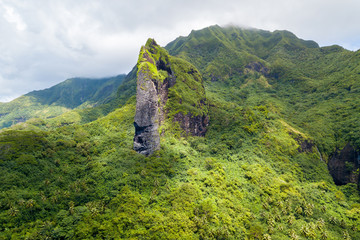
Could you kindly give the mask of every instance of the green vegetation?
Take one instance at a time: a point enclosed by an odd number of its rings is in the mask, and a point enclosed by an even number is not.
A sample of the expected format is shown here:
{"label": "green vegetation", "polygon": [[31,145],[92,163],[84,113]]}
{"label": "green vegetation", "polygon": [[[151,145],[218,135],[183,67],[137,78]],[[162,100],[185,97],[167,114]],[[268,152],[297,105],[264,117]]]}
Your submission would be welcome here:
{"label": "green vegetation", "polygon": [[[154,39],[148,39],[146,45],[141,47],[138,63],[137,64],[138,74],[142,80],[137,83],[139,88],[147,92],[156,91],[157,96],[155,97],[158,102],[160,114],[166,115],[167,120],[160,128],[169,130],[173,128],[178,128],[178,124],[174,124],[175,122],[180,123],[176,118],[187,116],[191,120],[196,117],[206,117],[208,114],[208,107],[202,76],[195,66],[180,58],[170,56],[165,49],[157,45]],[[185,131],[186,127],[182,126]]]}
{"label": "green vegetation", "polygon": [[205,92],[203,85],[203,80],[199,71],[192,65],[186,61],[175,57],[171,57],[172,66],[176,75],[176,83],[173,87],[169,89],[169,100],[166,107],[169,109],[170,118],[178,112],[181,112],[185,115],[189,113],[195,116],[199,116],[206,115],[208,111],[206,103]]}
{"label": "green vegetation", "polygon": [[139,56],[142,56],[137,64],[138,72],[141,71],[149,72],[151,77],[152,78],[162,82],[167,79],[170,83],[172,78],[176,77],[176,84],[169,88],[168,100],[165,106],[168,112],[169,117],[173,117],[176,113],[181,112],[185,115],[189,112],[195,116],[200,115],[207,115],[207,107],[205,103],[205,92],[203,86],[203,81],[200,72],[191,64],[183,59],[170,56],[164,48],[158,46],[154,39],[148,39],[146,45],[141,48]]}
{"label": "green vegetation", "polygon": [[17,123],[25,121],[35,117],[46,118],[52,118],[76,108],[81,109],[86,108],[113,101],[116,96],[116,91],[126,75],[120,75],[115,77],[98,79],[77,78],[69,79],[48,89],[31,92],[16,99],[8,103],[0,103],[0,129],[2,128],[9,127]]}
{"label": "green vegetation", "polygon": [[[352,183],[342,186],[335,185],[325,163],[332,153],[350,142],[356,149],[360,148],[359,52],[351,52],[335,46],[319,48],[315,42],[299,40],[290,32],[250,30],[214,26],[200,31],[194,31],[187,37],[182,37],[167,45],[168,52],[177,56],[168,58],[178,67],[192,69],[192,65],[183,64],[182,58],[192,63],[205,80],[210,122],[206,137],[183,137],[174,130],[165,132],[161,139],[161,150],[148,158],[136,153],[132,148],[134,131],[136,67],[122,82],[113,101],[93,108],[72,111],[51,119],[35,119],[0,131],[0,239],[360,239],[360,198],[357,185]],[[187,94],[177,90],[177,95],[187,102]],[[196,87],[196,79],[192,79],[192,87]],[[323,160],[314,146],[319,148]]]}
{"label": "green vegetation", "polygon": [[[359,91],[360,87],[359,76],[360,70],[359,66],[360,52],[352,52],[337,46],[319,48],[315,42],[301,40],[291,33],[286,31],[279,31],[271,32],[260,30],[248,30],[234,27],[222,28],[218,26],[213,26],[200,31],[194,31],[187,37],[181,37],[170,43],[166,47],[171,54],[184,58],[196,66],[207,80],[207,89],[219,95],[221,94],[226,101],[235,102],[244,106],[253,106],[262,105],[271,106],[272,110],[287,121],[295,125],[302,131],[311,135],[322,153],[329,155],[337,148],[343,148],[347,142],[351,142],[355,147],[359,148],[360,130],[360,107]],[[220,72],[225,70],[226,74]]]}

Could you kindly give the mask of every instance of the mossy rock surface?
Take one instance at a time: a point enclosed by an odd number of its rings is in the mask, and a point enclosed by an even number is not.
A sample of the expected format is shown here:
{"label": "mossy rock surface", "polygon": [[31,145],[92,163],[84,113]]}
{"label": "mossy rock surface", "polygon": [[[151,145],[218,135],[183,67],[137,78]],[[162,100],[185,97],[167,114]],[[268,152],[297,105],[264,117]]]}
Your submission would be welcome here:
{"label": "mossy rock surface", "polygon": [[159,46],[153,39],[149,39],[146,44],[141,48],[139,58],[137,65],[137,104],[134,124],[135,128],[134,149],[138,152],[147,155],[151,154],[160,149],[160,136],[173,131],[178,132],[182,135],[204,136],[208,122],[208,109],[203,82],[200,72],[191,64],[182,59],[170,56],[167,51]]}

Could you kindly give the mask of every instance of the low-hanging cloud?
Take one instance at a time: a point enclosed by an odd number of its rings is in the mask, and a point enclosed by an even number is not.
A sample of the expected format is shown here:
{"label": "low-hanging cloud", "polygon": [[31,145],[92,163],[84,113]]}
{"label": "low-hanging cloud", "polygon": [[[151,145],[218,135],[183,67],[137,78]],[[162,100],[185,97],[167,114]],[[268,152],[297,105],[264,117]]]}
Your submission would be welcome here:
{"label": "low-hanging cloud", "polygon": [[360,48],[360,31],[358,9],[360,9],[360,2],[355,0],[334,1],[290,0],[240,0],[208,1],[192,0],[176,1],[154,0],[149,2],[144,0],[124,1],[110,0],[106,1],[94,0],[61,1],[19,0],[5,0],[0,2],[0,101],[7,101],[32,90],[46,88],[73,76],[96,77],[109,76],[129,72],[136,62],[137,55],[141,45],[150,37],[155,38],[162,46],[181,35],[188,35],[192,29],[198,29],[215,24],[223,25],[230,24],[259,28],[267,30],[286,29],[292,31],[301,38],[315,40],[321,45],[338,44],[352,50]]}

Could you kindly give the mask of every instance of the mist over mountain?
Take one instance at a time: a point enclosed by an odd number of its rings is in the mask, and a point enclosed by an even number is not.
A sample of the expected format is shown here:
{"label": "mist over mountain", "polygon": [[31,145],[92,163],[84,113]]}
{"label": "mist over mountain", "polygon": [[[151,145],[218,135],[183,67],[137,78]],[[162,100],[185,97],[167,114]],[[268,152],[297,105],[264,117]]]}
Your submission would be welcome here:
{"label": "mist over mountain", "polygon": [[[359,159],[360,151],[360,51],[350,51],[336,45],[321,48],[315,41],[300,39],[289,31],[268,31],[231,26],[223,28],[215,25],[201,30],[193,31],[186,37],[179,37],[162,48],[151,38],[141,47],[137,63],[128,75],[99,80],[71,79],[46,90],[32,92],[5,105],[0,104],[0,120],[5,128],[0,131],[0,238],[9,239],[283,239],[360,239]],[[20,115],[25,122],[12,125]]]}

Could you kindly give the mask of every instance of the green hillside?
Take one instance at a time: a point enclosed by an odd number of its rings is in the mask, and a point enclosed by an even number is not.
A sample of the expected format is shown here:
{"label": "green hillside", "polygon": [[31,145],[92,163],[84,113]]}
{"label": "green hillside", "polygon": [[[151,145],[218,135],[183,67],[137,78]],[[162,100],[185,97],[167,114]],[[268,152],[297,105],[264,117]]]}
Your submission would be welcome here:
{"label": "green hillside", "polygon": [[76,78],[69,79],[48,89],[30,92],[8,103],[0,103],[0,129],[20,122],[24,122],[29,119],[36,117],[45,118],[51,118],[58,116],[75,108],[84,108],[108,102],[115,98],[117,90],[126,75],[120,75],[115,77],[98,79]]}
{"label": "green hillside", "polygon": [[166,48],[173,54],[183,57],[199,68],[208,80],[209,91],[219,89],[227,95],[227,101],[236,102],[242,105],[254,106],[261,104],[275,107],[282,117],[313,137],[317,145],[325,154],[329,154],[337,148],[345,146],[348,141],[359,148],[360,130],[360,101],[359,97],[360,85],[359,77],[360,71],[360,51],[354,52],[346,50],[338,46],[320,47],[313,41],[306,41],[299,39],[292,33],[285,31],[270,32],[256,29],[249,30],[233,27],[224,28],[213,26],[200,31],[194,31],[187,37],[181,37],[168,44]]}
{"label": "green hillside", "polygon": [[[178,69],[197,68],[204,79],[209,121],[205,137],[187,136],[181,129],[171,128],[160,135],[160,150],[147,157],[133,151],[134,131],[134,119],[136,108],[136,66],[123,81],[112,101],[95,107],[75,110],[50,119],[35,119],[0,131],[0,239],[277,239],[360,239],[360,198],[358,188],[359,175],[358,164],[360,145],[360,92],[360,62],[359,53],[346,50],[338,46],[320,47],[313,41],[305,41],[286,31],[271,32],[253,29],[213,26],[202,30],[191,32],[189,36],[178,38],[159,51],[165,56],[172,55]],[[345,182],[335,184],[334,180],[338,173],[348,176]],[[170,106],[175,111],[184,107],[180,100]],[[186,94],[177,91],[176,99],[187,98]],[[337,166],[333,172],[330,162]]]}

